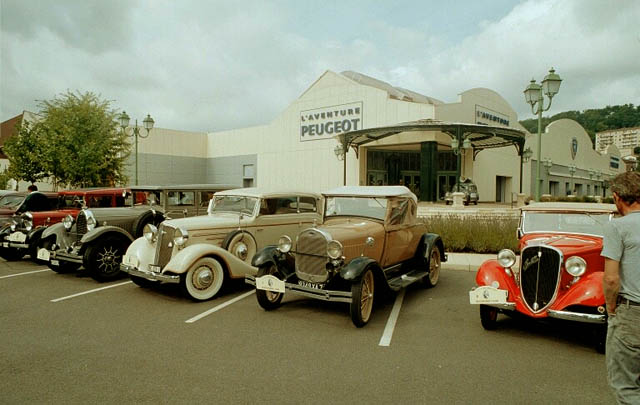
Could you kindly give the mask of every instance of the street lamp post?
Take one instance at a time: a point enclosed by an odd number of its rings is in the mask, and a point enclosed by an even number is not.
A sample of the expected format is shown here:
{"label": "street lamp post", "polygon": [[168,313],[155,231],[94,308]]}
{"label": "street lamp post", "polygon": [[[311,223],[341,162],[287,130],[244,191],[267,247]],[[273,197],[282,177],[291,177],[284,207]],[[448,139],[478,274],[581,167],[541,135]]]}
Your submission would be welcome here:
{"label": "street lamp post", "polygon": [[[540,186],[541,148],[542,112],[549,110],[552,102],[552,98],[558,93],[562,79],[555,72],[552,68],[542,82],[542,86],[538,84],[533,78],[530,83],[524,91],[526,102],[530,104],[534,115],[538,115],[537,150],[536,181],[535,193],[536,195],[536,201],[540,201]],[[548,96],[549,101],[548,106],[544,108],[544,99],[543,94]]]}
{"label": "street lamp post", "polygon": [[569,165],[568,168],[572,181],[571,182],[571,194],[574,195],[575,187],[575,183],[573,178],[575,174],[577,169],[575,165]]}
{"label": "street lamp post", "polygon": [[126,130],[129,124],[130,118],[126,113],[126,111],[124,111],[118,116],[118,120],[124,133],[135,138],[135,185],[138,185],[138,138],[148,138],[150,131],[154,125],[154,121],[148,113],[147,117],[143,121],[143,126],[146,131],[146,135],[141,134],[137,119],[136,119],[135,123],[135,127],[132,128],[132,134],[127,134]]}
{"label": "street lamp post", "polygon": [[533,153],[531,149],[528,147],[522,152],[521,156],[520,171],[520,183],[519,192],[522,193],[522,183],[523,165],[524,163],[528,163]]}
{"label": "street lamp post", "polygon": [[460,144],[461,137],[462,139],[462,135],[459,130],[457,134],[451,141],[451,147],[454,153],[457,157],[457,168],[456,191],[459,192],[460,190],[461,175],[462,157],[465,151],[472,148],[471,142],[469,138],[465,138],[462,142],[462,144]]}

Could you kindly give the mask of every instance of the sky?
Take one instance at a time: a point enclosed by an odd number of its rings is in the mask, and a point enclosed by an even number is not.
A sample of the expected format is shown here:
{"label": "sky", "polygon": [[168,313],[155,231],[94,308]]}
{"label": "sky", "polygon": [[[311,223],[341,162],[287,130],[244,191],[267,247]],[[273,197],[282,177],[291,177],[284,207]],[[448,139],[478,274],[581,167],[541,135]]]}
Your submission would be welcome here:
{"label": "sky", "polygon": [[446,102],[456,102],[461,92],[482,86],[498,92],[516,111],[520,120],[534,117],[522,93],[532,78],[540,82],[552,66],[564,81],[545,116],[568,110],[582,110],[622,104],[640,105],[640,0],[463,0],[449,1],[417,0],[238,0],[0,0],[0,122],[26,111],[39,112],[39,101],[49,100],[68,91],[92,92],[111,102],[111,107],[141,121],[150,113],[158,127],[190,131],[208,132],[266,124],[273,120],[328,69],[338,73],[349,69]]}

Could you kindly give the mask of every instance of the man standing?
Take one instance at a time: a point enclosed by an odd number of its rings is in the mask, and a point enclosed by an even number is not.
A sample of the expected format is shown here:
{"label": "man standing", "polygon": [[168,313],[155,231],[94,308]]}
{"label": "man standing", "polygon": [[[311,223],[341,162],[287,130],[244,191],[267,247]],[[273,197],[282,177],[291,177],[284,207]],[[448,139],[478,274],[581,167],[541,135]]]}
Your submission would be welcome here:
{"label": "man standing", "polygon": [[603,286],[608,316],[608,324],[606,348],[606,360],[609,383],[613,390],[619,404],[640,404],[640,172],[626,172],[615,177],[611,184],[614,202],[622,217],[614,219],[605,227],[602,253],[605,263]]}

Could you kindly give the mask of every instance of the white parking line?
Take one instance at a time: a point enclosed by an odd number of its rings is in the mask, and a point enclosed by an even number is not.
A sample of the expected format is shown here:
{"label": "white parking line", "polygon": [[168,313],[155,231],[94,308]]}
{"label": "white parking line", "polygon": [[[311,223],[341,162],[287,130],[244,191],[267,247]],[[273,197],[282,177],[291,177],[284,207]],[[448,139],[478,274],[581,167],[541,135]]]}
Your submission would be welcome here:
{"label": "white parking line", "polygon": [[390,344],[393,333],[399,314],[403,301],[405,293],[405,290],[403,289],[396,298],[395,302],[388,320],[384,331],[378,346],[389,346]]}
{"label": "white parking line", "polygon": [[99,288],[86,291],[68,296],[55,299],[52,299],[51,302],[58,302],[76,297],[107,289],[116,287],[132,283],[132,281],[128,281],[124,282]]}
{"label": "white parking line", "polygon": [[228,306],[249,296],[250,295],[255,293],[255,289],[225,302],[211,309],[196,316],[185,321],[185,323],[193,323],[215,312]]}
{"label": "white parking line", "polygon": [[53,271],[49,269],[41,269],[43,270],[38,270],[20,273],[3,276],[0,277],[0,279],[1,279],[18,276],[31,274],[49,271]]}

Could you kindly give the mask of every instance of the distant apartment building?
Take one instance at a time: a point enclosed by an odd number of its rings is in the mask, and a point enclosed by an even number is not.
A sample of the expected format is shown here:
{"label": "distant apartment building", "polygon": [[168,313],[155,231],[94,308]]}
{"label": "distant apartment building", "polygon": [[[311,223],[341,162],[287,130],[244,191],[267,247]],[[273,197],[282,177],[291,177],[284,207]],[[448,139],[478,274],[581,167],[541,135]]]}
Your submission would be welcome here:
{"label": "distant apartment building", "polygon": [[634,127],[632,128],[624,128],[605,131],[596,133],[596,152],[604,153],[609,145],[615,145],[619,150],[622,156],[633,155],[633,151],[635,147],[640,146],[640,127]]}

